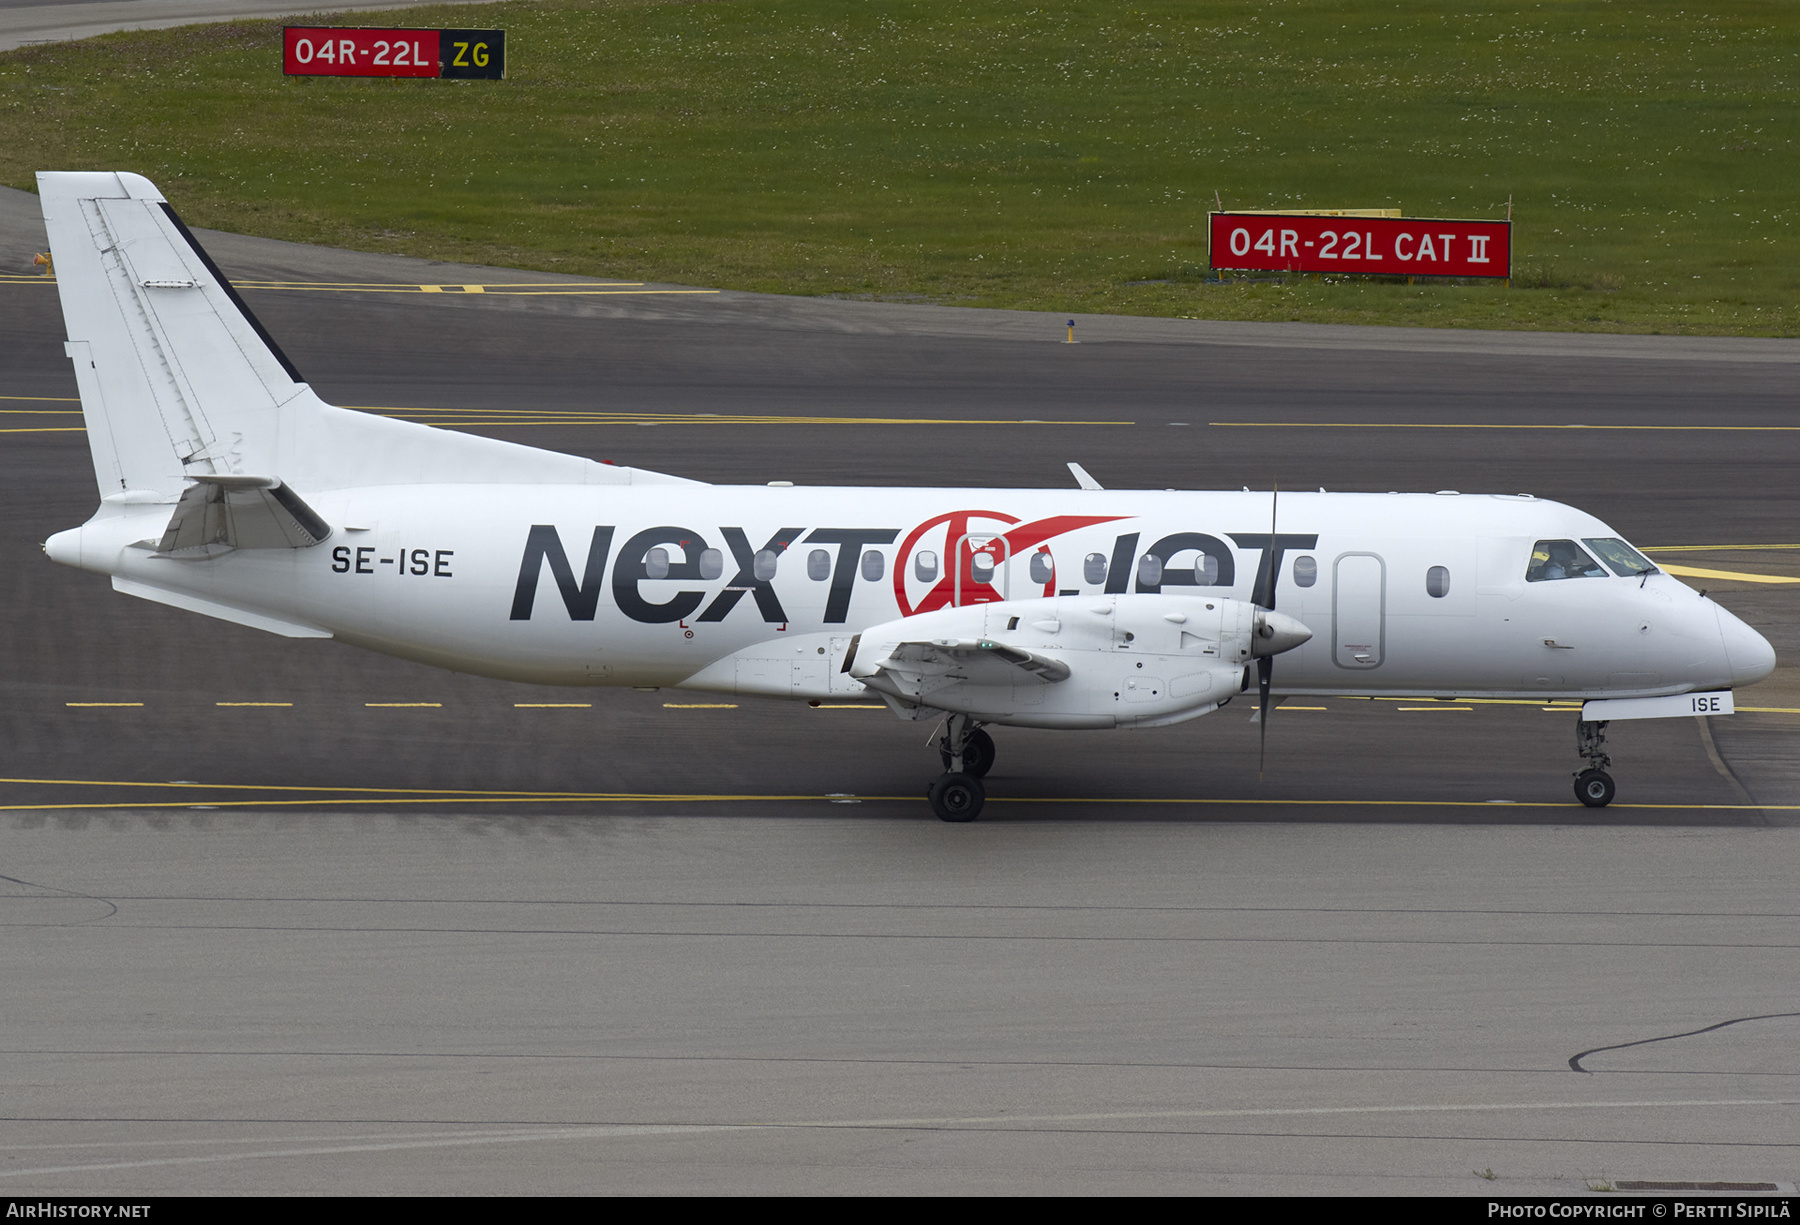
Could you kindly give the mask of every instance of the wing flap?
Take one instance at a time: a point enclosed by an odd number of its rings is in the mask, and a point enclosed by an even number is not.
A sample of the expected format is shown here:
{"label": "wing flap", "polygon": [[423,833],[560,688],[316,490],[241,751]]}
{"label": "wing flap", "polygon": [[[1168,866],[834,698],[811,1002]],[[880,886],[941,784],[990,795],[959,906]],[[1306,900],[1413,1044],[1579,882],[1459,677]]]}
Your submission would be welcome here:
{"label": "wing flap", "polygon": [[980,684],[1011,684],[1028,679],[1051,685],[1065,680],[1072,674],[1069,665],[1060,660],[990,639],[944,640],[900,643],[878,667],[883,670],[916,674],[936,674]]}

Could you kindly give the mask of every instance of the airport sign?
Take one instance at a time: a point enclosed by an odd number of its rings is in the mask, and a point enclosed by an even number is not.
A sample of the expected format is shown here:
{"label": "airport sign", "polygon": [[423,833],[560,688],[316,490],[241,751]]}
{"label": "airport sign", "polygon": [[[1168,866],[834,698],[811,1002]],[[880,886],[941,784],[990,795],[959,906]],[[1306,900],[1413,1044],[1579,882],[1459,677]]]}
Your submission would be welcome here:
{"label": "airport sign", "polygon": [[310,75],[388,77],[478,78],[499,79],[505,75],[505,30],[332,27],[288,27],[284,28],[283,70],[286,75]]}
{"label": "airport sign", "polygon": [[1334,213],[1216,212],[1209,215],[1210,265],[1212,269],[1307,273],[1341,273],[1445,277],[1507,278],[1511,276],[1510,221],[1420,219]]}

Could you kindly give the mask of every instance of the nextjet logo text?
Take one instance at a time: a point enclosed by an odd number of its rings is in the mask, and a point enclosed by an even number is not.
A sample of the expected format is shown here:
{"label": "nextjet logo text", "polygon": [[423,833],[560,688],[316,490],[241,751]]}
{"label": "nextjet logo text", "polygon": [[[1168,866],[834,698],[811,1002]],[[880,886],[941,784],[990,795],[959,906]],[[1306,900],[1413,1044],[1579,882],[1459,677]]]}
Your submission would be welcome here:
{"label": "nextjet logo text", "polygon": [[[889,587],[902,616],[956,604],[984,603],[1033,595],[1160,592],[1166,587],[1233,588],[1242,568],[1231,544],[1204,532],[1172,532],[1142,546],[1139,532],[1108,533],[1079,548],[1067,540],[1058,558],[1049,542],[1120,520],[1115,516],[1060,516],[1024,524],[999,512],[969,510],[940,515],[912,529],[892,555],[882,549],[901,537],[902,529],[871,527],[780,528],[758,543],[743,527],[720,527],[714,543],[699,531],[674,524],[645,528],[616,544],[617,526],[597,525],[572,550],[555,525],[532,525],[524,543],[509,616],[514,621],[533,620],[545,569],[570,620],[595,621],[603,594],[628,618],[645,624],[720,622],[742,606],[770,625],[791,620],[774,580],[796,568],[788,555],[804,544],[806,578],[826,585],[822,624],[846,624],[857,590]],[[1316,534],[1225,533],[1237,549],[1254,552],[1254,601],[1268,603],[1264,589],[1287,549],[1315,547]],[[670,583],[707,584],[707,589],[668,589]]]}

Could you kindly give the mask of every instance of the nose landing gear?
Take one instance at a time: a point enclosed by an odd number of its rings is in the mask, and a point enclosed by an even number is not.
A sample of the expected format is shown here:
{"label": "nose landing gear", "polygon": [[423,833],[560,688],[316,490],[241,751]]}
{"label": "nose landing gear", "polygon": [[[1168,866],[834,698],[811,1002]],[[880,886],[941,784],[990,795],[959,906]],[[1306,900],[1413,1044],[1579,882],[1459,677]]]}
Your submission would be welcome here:
{"label": "nose landing gear", "polygon": [[938,747],[946,772],[933,783],[927,794],[934,812],[942,820],[953,822],[972,822],[979,815],[985,800],[985,790],[980,780],[991,768],[995,758],[995,748],[992,740],[968,715],[956,714],[945,720]]}
{"label": "nose landing gear", "polygon": [[1607,769],[1612,763],[1610,757],[1604,750],[1606,721],[1596,722],[1577,720],[1577,739],[1578,753],[1587,761],[1587,768],[1576,773],[1574,788],[1576,796],[1585,806],[1597,808],[1606,806],[1614,798],[1616,787]]}

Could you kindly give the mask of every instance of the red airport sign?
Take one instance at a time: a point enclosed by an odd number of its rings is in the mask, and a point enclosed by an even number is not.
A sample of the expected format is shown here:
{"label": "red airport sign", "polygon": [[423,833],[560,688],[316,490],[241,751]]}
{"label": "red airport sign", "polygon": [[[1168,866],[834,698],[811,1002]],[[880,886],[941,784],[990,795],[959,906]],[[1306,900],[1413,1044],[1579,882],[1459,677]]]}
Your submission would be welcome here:
{"label": "red airport sign", "polygon": [[288,75],[317,75],[385,77],[501,78],[504,74],[504,30],[317,27],[285,27],[282,70]]}
{"label": "red airport sign", "polygon": [[1510,222],[1258,213],[1213,213],[1209,215],[1210,261],[1211,269],[1319,273],[1347,273],[1449,277],[1510,277]]}

